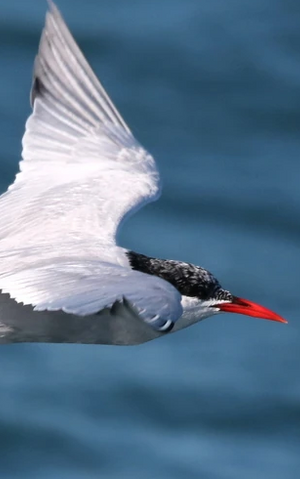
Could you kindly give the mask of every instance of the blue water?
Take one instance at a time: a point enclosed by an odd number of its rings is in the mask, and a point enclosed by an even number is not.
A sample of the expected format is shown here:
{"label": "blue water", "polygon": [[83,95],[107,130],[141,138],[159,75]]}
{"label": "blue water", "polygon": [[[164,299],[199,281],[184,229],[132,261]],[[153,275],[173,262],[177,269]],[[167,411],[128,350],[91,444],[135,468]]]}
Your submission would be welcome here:
{"label": "blue water", "polygon": [[[179,333],[136,347],[123,348],[103,346],[65,345],[3,345],[0,350],[0,479],[99,479],[154,479],[298,479],[300,475],[300,336],[299,297],[300,245],[300,28],[300,6],[298,0],[156,0],[147,3],[130,0],[60,0],[59,5],[81,46],[137,137],[156,157],[164,182],[163,196],[157,203],[147,206],[126,224],[121,235],[121,244],[149,255],[185,260],[210,268],[226,288],[236,294],[266,305],[290,320],[288,326],[240,316],[220,315]],[[32,68],[47,3],[39,0],[2,0],[0,7],[0,190],[4,191],[17,172],[25,121],[30,111],[28,100]]]}

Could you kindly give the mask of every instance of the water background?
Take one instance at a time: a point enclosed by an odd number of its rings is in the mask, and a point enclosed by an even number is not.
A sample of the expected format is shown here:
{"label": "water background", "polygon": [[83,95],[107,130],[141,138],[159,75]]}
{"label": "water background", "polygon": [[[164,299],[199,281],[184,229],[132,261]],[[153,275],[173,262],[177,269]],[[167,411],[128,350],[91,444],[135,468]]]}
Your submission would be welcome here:
{"label": "water background", "polygon": [[[75,345],[22,345],[2,346],[0,352],[0,477],[30,479],[154,479],[298,479],[300,475],[300,319],[299,311],[300,231],[300,5],[298,0],[139,0],[60,0],[59,6],[86,55],[137,137],[156,157],[164,182],[163,196],[157,203],[147,206],[126,224],[121,235],[122,245],[152,256],[184,260],[208,267],[232,293],[266,305],[289,319],[289,326],[233,315],[220,315],[179,333],[141,346],[127,348]],[[0,0],[0,188],[3,192],[17,173],[25,121],[30,111],[28,100],[32,67],[47,4],[40,0]]]}

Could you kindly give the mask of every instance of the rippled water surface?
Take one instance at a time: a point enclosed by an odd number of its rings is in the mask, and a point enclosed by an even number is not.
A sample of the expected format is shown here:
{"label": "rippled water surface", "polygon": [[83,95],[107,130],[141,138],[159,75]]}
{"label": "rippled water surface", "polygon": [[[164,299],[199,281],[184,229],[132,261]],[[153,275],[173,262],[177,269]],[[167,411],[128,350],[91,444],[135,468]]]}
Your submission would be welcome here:
{"label": "rippled water surface", "polygon": [[[224,315],[213,318],[184,331],[141,346],[128,348],[74,345],[15,345],[0,347],[0,477],[29,479],[129,478],[200,479],[298,479],[300,475],[300,332],[299,320],[300,220],[300,6],[298,0],[155,0],[148,2],[129,0],[61,0],[59,5],[85,53],[138,138],[156,157],[164,182],[164,192],[160,201],[145,208],[127,223],[120,236],[123,245],[147,254],[189,261],[210,268],[224,285],[236,294],[269,306],[289,320],[289,326],[238,316]],[[0,2],[0,187],[3,192],[17,172],[25,120],[30,111],[28,100],[32,69],[47,2],[36,0]]]}

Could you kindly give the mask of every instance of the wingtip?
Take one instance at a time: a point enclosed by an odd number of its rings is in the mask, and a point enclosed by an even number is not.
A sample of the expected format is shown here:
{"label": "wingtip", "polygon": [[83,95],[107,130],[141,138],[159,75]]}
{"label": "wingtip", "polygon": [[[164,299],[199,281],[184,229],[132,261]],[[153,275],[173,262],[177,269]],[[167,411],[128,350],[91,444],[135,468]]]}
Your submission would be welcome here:
{"label": "wingtip", "polygon": [[[33,71],[33,76],[32,85],[30,93],[30,104],[32,109],[33,109],[36,98],[42,95],[42,82],[40,77],[39,58],[39,53],[36,55],[35,59]],[[46,15],[45,25],[41,36],[40,45],[41,45],[44,33],[47,27],[49,21],[51,16],[54,21],[59,18],[62,19],[62,16],[56,4],[51,0],[47,0],[48,8]]]}
{"label": "wingtip", "polygon": [[56,4],[51,0],[47,0],[48,6],[48,10],[46,14],[46,21],[48,17],[51,16],[55,18],[61,18],[62,20],[62,15],[59,9]]}
{"label": "wingtip", "polygon": [[58,11],[58,9],[55,3],[51,0],[47,0],[48,5],[48,9],[51,13],[52,12]]}

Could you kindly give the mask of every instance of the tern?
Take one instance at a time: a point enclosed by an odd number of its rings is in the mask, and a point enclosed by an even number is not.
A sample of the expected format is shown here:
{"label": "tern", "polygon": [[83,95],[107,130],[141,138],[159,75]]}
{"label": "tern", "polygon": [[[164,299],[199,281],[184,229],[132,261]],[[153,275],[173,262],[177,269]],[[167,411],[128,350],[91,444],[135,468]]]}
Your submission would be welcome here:
{"label": "tern", "polygon": [[32,113],[27,121],[22,144],[22,161],[14,182],[0,198],[0,342],[59,342],[128,345],[142,343],[184,328],[210,316],[225,312],[237,313],[286,323],[281,316],[253,302],[237,297],[222,287],[213,274],[201,267],[178,261],[153,258],[121,247],[116,240],[120,228],[126,218],[145,204],[158,198],[161,191],[159,174],[154,159],[135,138],[115,107],[84,57],[54,3],[50,2],[37,56],[35,60],[31,96]]}

